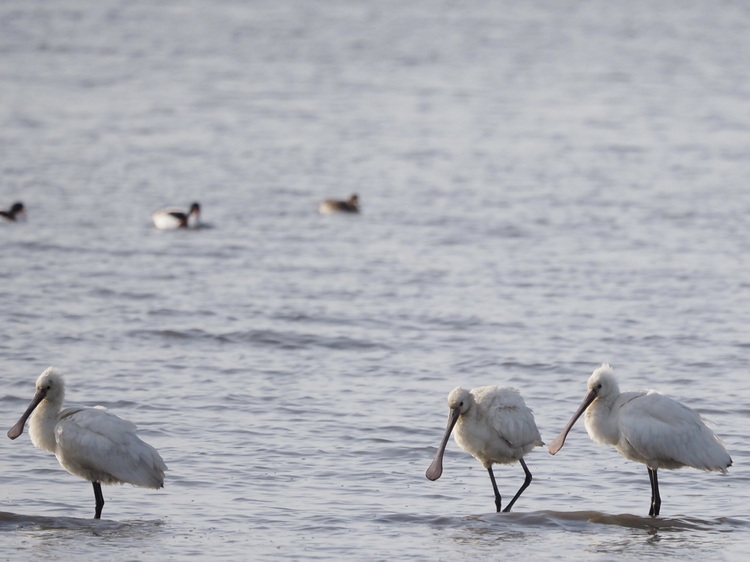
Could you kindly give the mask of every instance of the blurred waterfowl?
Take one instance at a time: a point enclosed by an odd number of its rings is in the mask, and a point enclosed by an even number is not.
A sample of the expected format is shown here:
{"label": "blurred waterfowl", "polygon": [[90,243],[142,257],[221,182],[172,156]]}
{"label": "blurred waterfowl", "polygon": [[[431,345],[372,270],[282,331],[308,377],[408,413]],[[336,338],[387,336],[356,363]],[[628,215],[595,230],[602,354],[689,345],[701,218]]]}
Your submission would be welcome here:
{"label": "blurred waterfowl", "polygon": [[17,221],[21,217],[26,215],[25,207],[22,202],[16,202],[7,210],[0,210],[0,217],[5,221],[11,221],[9,222]]}
{"label": "blurred waterfowl", "polygon": [[319,206],[319,211],[321,214],[344,213],[360,213],[359,198],[357,194],[352,194],[348,200],[343,200],[327,199],[321,202]]}
{"label": "blurred waterfowl", "polygon": [[26,421],[30,417],[30,435],[32,443],[37,447],[54,453],[62,467],[70,473],[92,482],[95,496],[95,518],[100,519],[104,501],[100,484],[128,484],[155,489],[163,487],[166,464],[155,449],[137,437],[135,425],[112,414],[102,407],[87,408],[74,407],[61,410],[64,398],[64,382],[62,376],[50,366],[36,380],[36,392],[29,406],[19,420],[8,432],[8,438],[15,439],[22,434]]}
{"label": "blurred waterfowl", "polygon": [[501,512],[501,498],[492,468],[493,464],[511,464],[519,461],[525,473],[525,481],[503,511],[509,512],[522,493],[532,481],[532,476],[523,458],[535,447],[543,445],[532,411],[528,408],[519,392],[512,388],[500,388],[496,386],[484,386],[469,390],[458,386],[447,396],[450,410],[448,423],[441,443],[431,464],[425,474],[429,480],[437,480],[442,474],[442,460],[449,437],[455,426],[454,438],[458,445],[477,459],[488,472],[493,488],[497,512]]}
{"label": "blurred waterfowl", "polygon": [[624,458],[645,464],[648,470],[652,494],[649,516],[659,516],[661,502],[656,471],[661,468],[675,469],[687,466],[706,471],[726,472],[732,460],[718,437],[706,425],[698,413],[678,402],[652,390],[620,392],[612,368],[605,363],[593,371],[587,382],[588,392],[580,406],[564,429],[549,446],[548,451],[554,456],[563,446],[567,435],[581,414],[585,412],[585,426],[591,439],[598,443],[612,445]]}
{"label": "blurred waterfowl", "polygon": [[187,211],[177,208],[166,208],[158,211],[152,214],[152,219],[155,226],[160,229],[196,228],[199,224],[200,208],[199,203],[194,202]]}

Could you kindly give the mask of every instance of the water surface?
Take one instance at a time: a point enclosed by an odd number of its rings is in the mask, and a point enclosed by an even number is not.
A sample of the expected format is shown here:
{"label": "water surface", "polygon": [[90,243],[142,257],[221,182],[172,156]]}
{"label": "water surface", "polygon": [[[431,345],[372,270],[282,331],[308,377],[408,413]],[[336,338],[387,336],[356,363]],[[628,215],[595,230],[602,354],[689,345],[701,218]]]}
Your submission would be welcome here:
{"label": "water surface", "polygon": [[[0,416],[10,428],[31,399],[35,377],[50,364],[67,373],[69,404],[102,405],[139,425],[141,436],[160,450],[170,468],[164,490],[105,487],[104,520],[94,522],[92,486],[62,470],[52,455],[34,448],[26,436],[3,445],[0,554],[7,559],[68,559],[106,552],[109,559],[353,559],[472,560],[497,558],[738,560],[750,546],[746,431],[750,400],[748,235],[750,13],[742,3],[702,1],[622,4],[591,2],[347,2],[289,1],[145,3],[76,2],[0,6],[0,207],[21,199],[29,209],[26,223],[0,226],[1,376]],[[526,459],[535,479],[510,514],[494,514],[491,486],[482,466],[450,442],[440,481],[424,478],[447,419],[446,395],[456,385],[515,385],[533,409],[544,440],[551,441],[583,398],[587,376],[604,360],[613,364],[623,389],[657,388],[711,418],[735,462],[727,476],[686,470],[661,472],[662,517],[648,518],[649,488],[646,469],[589,440],[581,423],[555,458],[538,448]],[[164,205],[187,205],[200,200],[207,229],[158,233],[148,215]],[[360,216],[319,216],[316,202],[358,192],[364,209]],[[495,469],[502,494],[513,494],[523,480],[517,465]]]}

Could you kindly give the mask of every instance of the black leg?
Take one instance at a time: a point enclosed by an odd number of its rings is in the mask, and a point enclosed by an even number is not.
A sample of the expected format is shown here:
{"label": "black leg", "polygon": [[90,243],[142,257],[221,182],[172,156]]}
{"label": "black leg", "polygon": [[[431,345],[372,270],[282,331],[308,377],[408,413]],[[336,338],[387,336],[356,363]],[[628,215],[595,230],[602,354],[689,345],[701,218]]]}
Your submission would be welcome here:
{"label": "black leg", "polygon": [[497,512],[501,512],[501,498],[495,479],[493,471],[491,465],[488,469],[489,475],[492,483],[495,496],[495,501]]}
{"label": "black leg", "polygon": [[651,469],[649,466],[648,470],[651,486],[652,495],[651,500],[651,505],[649,513],[650,516],[655,517],[659,515],[660,511],[661,500],[658,486],[657,469]]}
{"label": "black leg", "polygon": [[93,486],[94,490],[96,504],[95,519],[100,519],[102,510],[104,505],[104,500],[102,492],[100,482],[93,482]]}
{"label": "black leg", "polygon": [[520,496],[525,489],[529,486],[532,480],[532,476],[525,463],[522,457],[519,461],[525,473],[525,480],[523,484],[511,501],[504,510],[504,512],[509,512],[516,501]]}

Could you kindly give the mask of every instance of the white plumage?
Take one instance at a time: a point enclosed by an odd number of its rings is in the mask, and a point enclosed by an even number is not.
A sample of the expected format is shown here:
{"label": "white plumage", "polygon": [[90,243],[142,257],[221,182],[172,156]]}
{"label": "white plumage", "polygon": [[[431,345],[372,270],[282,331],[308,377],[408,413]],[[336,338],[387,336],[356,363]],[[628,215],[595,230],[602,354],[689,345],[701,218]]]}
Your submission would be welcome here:
{"label": "white plumage", "polygon": [[77,407],[61,410],[64,398],[64,382],[62,376],[51,366],[41,374],[36,383],[36,393],[30,405],[14,427],[7,434],[12,440],[21,435],[26,421],[30,417],[30,437],[33,444],[37,447],[54,453],[62,467],[69,472],[93,483],[96,501],[95,518],[100,518],[104,502],[100,485],[129,483],[138,486],[156,489],[163,487],[166,465],[157,451],[137,437],[135,425],[112,414],[102,407],[87,408]]}
{"label": "white plumage", "polygon": [[426,477],[431,480],[437,480],[442,474],[442,461],[447,442],[452,431],[458,445],[477,459],[488,472],[493,486],[497,511],[501,512],[501,497],[498,490],[492,468],[492,464],[509,464],[520,462],[526,475],[524,483],[504,511],[508,512],[521,494],[531,482],[532,478],[523,458],[527,454],[535,447],[543,444],[532,413],[517,390],[510,388],[501,388],[494,386],[484,386],[469,390],[458,386],[448,395],[448,403],[450,410],[449,419],[444,436],[433,461],[426,473]]}
{"label": "white plumage", "polygon": [[732,461],[721,441],[705,424],[697,412],[672,399],[654,391],[642,391],[620,392],[612,368],[606,363],[593,372],[588,381],[588,392],[580,407],[560,434],[549,446],[549,452],[554,455],[561,449],[568,433],[580,415],[585,411],[585,426],[590,437],[597,443],[611,445],[625,458],[645,464],[648,469],[652,490],[652,500],[649,515],[655,516],[659,514],[661,501],[658,488],[657,472],[658,468],[675,469],[687,466],[702,470],[726,473]]}

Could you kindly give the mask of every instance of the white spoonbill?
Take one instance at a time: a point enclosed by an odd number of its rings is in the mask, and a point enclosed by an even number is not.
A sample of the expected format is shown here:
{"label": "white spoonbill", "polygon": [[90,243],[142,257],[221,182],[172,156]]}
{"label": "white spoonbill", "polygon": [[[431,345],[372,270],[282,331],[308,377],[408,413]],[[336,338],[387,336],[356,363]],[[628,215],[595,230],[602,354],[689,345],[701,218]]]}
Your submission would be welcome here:
{"label": "white spoonbill", "polygon": [[62,376],[50,366],[36,380],[36,392],[28,408],[18,421],[8,432],[8,438],[15,439],[22,434],[26,420],[30,415],[30,435],[32,443],[37,447],[54,453],[62,467],[69,472],[93,483],[96,504],[95,518],[100,519],[104,501],[100,484],[119,484],[128,483],[143,487],[157,489],[163,487],[164,473],[167,467],[157,451],[137,437],[135,425],[112,414],[102,407],[87,408],[79,407],[67,408],[61,411],[64,397],[64,382]]}
{"label": "white spoonbill", "polygon": [[460,447],[480,461],[489,474],[494,492],[497,512],[501,512],[501,498],[492,468],[492,463],[505,464],[520,463],[526,475],[524,483],[503,511],[508,513],[516,501],[532,481],[532,476],[525,463],[523,457],[535,447],[545,445],[542,441],[533,416],[532,410],[528,408],[518,391],[512,388],[500,388],[496,386],[482,386],[470,390],[460,387],[453,389],[447,398],[450,410],[448,423],[441,443],[431,464],[426,472],[426,477],[433,482],[442,476],[442,460],[449,437],[455,426],[454,440]]}
{"label": "white spoonbill", "polygon": [[656,471],[660,468],[675,469],[687,466],[706,471],[717,471],[725,474],[733,462],[719,438],[706,426],[698,413],[678,402],[652,390],[642,391],[620,392],[612,368],[606,363],[593,371],[588,381],[588,392],[580,406],[564,429],[549,446],[548,450],[553,456],[562,448],[567,435],[581,414],[586,411],[585,426],[591,439],[598,443],[612,445],[624,458],[645,464],[648,470],[652,494],[649,516],[659,516],[661,502]]}
{"label": "white spoonbill", "polygon": [[152,214],[152,219],[155,226],[160,229],[171,229],[195,227],[198,226],[200,211],[200,204],[194,201],[188,211],[176,208],[168,208],[157,211]]}

